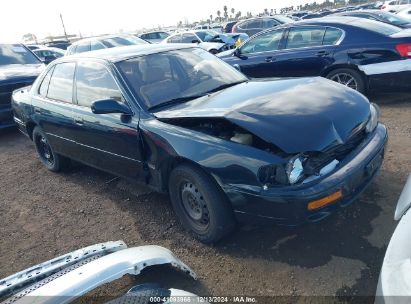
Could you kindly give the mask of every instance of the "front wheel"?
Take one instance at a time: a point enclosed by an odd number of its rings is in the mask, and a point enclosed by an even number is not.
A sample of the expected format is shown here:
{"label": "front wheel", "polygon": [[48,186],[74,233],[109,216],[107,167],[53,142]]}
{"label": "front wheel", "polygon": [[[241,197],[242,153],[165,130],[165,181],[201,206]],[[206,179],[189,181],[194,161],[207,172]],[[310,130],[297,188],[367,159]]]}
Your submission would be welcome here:
{"label": "front wheel", "polygon": [[355,90],[362,93],[365,93],[366,88],[365,87],[365,82],[363,77],[358,71],[351,69],[344,68],[340,69],[337,69],[330,72],[326,77],[327,78],[331,80],[339,83]]}
{"label": "front wheel", "polygon": [[33,141],[40,159],[47,169],[54,172],[59,172],[68,164],[69,160],[66,158],[56,153],[50,145],[43,131],[39,127],[35,127],[33,131]]}
{"label": "front wheel", "polygon": [[208,175],[198,168],[190,165],[180,165],[171,172],[169,180],[169,192],[173,208],[183,226],[194,234],[195,238],[205,243],[213,243],[218,241],[232,232],[235,226],[235,221],[233,211],[229,202],[223,191]]}

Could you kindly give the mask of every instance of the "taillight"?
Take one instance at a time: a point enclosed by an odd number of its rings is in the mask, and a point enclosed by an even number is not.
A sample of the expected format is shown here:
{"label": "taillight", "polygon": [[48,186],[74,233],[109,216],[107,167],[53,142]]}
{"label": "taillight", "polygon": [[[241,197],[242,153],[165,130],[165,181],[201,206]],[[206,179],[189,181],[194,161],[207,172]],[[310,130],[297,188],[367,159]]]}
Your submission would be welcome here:
{"label": "taillight", "polygon": [[402,57],[411,57],[411,44],[400,44],[396,45],[397,52],[399,52]]}
{"label": "taillight", "polygon": [[232,33],[237,33],[237,27],[235,24],[232,28]]}
{"label": "taillight", "polygon": [[383,5],[381,8],[381,10],[383,10],[387,7]]}

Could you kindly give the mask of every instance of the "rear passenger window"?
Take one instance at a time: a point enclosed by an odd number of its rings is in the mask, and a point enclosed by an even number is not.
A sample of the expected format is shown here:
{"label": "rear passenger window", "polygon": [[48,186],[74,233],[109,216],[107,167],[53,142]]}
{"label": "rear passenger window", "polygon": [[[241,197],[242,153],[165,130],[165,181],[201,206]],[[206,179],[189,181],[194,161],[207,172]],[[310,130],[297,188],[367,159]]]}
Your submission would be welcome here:
{"label": "rear passenger window", "polygon": [[263,28],[271,28],[276,26],[280,24],[275,20],[273,19],[263,19]]}
{"label": "rear passenger window", "polygon": [[90,51],[90,43],[88,42],[84,44],[81,44],[77,45],[76,52],[77,53],[87,52]]}
{"label": "rear passenger window", "polygon": [[170,38],[169,38],[167,42],[170,43],[181,43],[181,35],[178,35],[174,36]]}
{"label": "rear passenger window", "polygon": [[90,47],[91,51],[96,50],[103,49],[105,48],[103,44],[98,41],[92,41]]}
{"label": "rear passenger window", "polygon": [[50,80],[47,96],[48,98],[68,103],[72,103],[73,80],[74,76],[75,67],[75,63],[62,63],[55,66],[54,71]]}
{"label": "rear passenger window", "polygon": [[333,28],[327,28],[327,29],[324,36],[323,45],[335,45],[341,38],[343,34],[343,31],[339,29]]}
{"label": "rear passenger window", "polygon": [[78,105],[90,107],[94,101],[108,99],[113,99],[122,102],[124,101],[121,93],[113,77],[106,67],[100,64],[92,62],[83,62],[78,64],[76,75],[76,94]]}
{"label": "rear passenger window", "polygon": [[325,27],[302,27],[300,28],[292,28],[289,32],[286,49],[290,49],[295,48],[309,47],[322,46],[325,33]]}
{"label": "rear passenger window", "polygon": [[45,77],[44,77],[39,89],[39,92],[38,92],[41,96],[46,97],[47,95],[49,85],[52,73],[53,73],[54,68],[51,68],[47,73]]}

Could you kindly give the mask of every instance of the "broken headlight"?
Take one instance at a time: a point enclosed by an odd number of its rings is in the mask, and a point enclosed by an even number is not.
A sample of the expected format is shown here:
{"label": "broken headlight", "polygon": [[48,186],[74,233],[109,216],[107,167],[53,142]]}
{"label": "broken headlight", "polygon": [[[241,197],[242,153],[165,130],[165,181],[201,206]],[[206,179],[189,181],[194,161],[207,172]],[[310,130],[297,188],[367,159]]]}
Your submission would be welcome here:
{"label": "broken headlight", "polygon": [[372,103],[370,105],[370,112],[371,114],[366,126],[366,132],[369,133],[373,132],[377,126],[378,124],[380,111],[378,106],[376,104]]}
{"label": "broken headlight", "polygon": [[258,175],[259,179],[263,184],[278,185],[296,184],[298,182],[304,177],[304,171],[303,166],[304,158],[300,156],[292,157],[285,165],[272,165],[264,166],[259,169]]}
{"label": "broken headlight", "polygon": [[287,177],[290,184],[294,184],[301,180],[304,175],[303,160],[303,158],[299,156],[293,158],[287,163],[286,168]]}

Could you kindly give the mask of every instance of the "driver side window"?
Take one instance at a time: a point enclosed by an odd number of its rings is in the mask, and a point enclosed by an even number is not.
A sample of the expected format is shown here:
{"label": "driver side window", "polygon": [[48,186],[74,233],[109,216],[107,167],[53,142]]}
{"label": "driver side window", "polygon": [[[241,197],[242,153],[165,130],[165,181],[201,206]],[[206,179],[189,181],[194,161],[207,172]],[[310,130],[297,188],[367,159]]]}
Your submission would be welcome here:
{"label": "driver side window", "polygon": [[120,102],[124,102],[122,95],[113,77],[106,67],[100,64],[92,62],[82,62],[78,64],[76,74],[76,98],[79,105],[89,107],[94,101],[108,99],[113,99]]}
{"label": "driver side window", "polygon": [[275,31],[271,31],[260,35],[252,39],[245,44],[241,49],[241,54],[249,54],[261,52],[274,51],[279,49],[280,44],[283,34],[283,30],[279,30]]}

